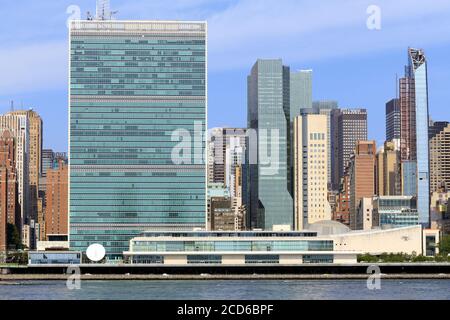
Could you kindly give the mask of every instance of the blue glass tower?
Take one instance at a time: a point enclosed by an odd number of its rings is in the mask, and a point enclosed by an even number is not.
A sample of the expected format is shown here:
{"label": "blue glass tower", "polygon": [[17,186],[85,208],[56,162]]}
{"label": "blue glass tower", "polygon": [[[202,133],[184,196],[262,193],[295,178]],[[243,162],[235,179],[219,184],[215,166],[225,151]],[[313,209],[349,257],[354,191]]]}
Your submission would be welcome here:
{"label": "blue glass tower", "polygon": [[293,228],[294,222],[292,189],[291,160],[289,152],[290,138],[290,98],[289,91],[290,83],[289,78],[290,72],[288,67],[283,65],[281,59],[258,59],[254,65],[248,78],[248,132],[249,137],[246,160],[250,163],[246,173],[249,180],[249,192],[248,199],[251,227],[271,230],[280,226]]}
{"label": "blue glass tower", "polygon": [[409,64],[407,69],[409,72],[409,77],[414,81],[415,111],[416,150],[417,170],[417,207],[419,214],[419,223],[428,228],[430,221],[430,195],[429,164],[429,144],[428,133],[429,121],[428,98],[427,67],[427,62],[423,50],[410,48],[408,50]]}
{"label": "blue glass tower", "polygon": [[[70,246],[72,250],[84,251],[91,243],[100,243],[106,248],[108,259],[120,258],[129,247],[129,240],[143,231],[160,230],[191,230],[195,228],[204,228],[206,223],[206,171],[204,162],[205,144],[203,136],[206,126],[206,70],[207,66],[206,47],[206,22],[197,22],[92,20],[94,21],[72,21],[70,32],[69,149],[69,202]],[[175,160],[174,151],[181,144],[182,161]]]}

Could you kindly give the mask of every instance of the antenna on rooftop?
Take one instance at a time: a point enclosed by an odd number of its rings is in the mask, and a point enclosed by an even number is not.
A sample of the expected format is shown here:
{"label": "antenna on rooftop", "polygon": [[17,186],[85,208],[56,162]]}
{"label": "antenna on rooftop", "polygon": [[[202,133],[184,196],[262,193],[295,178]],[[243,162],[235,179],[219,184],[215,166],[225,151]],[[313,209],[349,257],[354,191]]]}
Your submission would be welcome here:
{"label": "antenna on rooftop", "polygon": [[398,100],[399,96],[399,82],[398,75],[396,72],[396,83],[395,81],[396,86],[395,84],[396,90],[396,97]]}
{"label": "antenna on rooftop", "polygon": [[97,0],[96,13],[96,19],[99,20],[111,20],[113,16],[113,15],[117,13],[117,11],[111,11],[110,4],[110,0]]}
{"label": "antenna on rooftop", "polygon": [[11,112],[15,111],[14,110],[14,102],[15,101],[11,100]]}

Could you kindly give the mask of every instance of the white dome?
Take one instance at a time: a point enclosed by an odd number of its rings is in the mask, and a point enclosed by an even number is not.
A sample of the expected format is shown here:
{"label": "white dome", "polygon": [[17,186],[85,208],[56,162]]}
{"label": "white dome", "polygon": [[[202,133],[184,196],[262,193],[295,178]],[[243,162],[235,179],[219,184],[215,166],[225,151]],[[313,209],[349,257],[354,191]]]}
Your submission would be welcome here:
{"label": "white dome", "polygon": [[332,235],[346,233],[350,232],[350,228],[347,226],[339,222],[332,220],[323,220],[310,224],[308,224],[305,229],[312,231],[316,231],[318,234],[318,236],[325,235]]}

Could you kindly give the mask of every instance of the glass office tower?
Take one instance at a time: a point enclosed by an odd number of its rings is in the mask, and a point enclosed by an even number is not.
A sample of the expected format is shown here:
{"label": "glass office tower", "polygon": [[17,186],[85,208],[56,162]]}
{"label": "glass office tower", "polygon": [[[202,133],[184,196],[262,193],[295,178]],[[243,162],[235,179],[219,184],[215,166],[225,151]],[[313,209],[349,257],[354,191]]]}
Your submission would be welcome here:
{"label": "glass office tower", "polygon": [[[248,78],[248,133],[249,137],[246,160],[250,163],[248,175],[249,179],[249,208],[251,227],[271,230],[280,226],[293,228],[293,207],[291,165],[291,160],[288,148],[290,141],[290,124],[289,67],[283,66],[281,59],[258,59],[254,65]],[[252,155],[255,151],[257,155],[257,163]]]}
{"label": "glass office tower", "polygon": [[427,65],[425,56],[423,50],[410,48],[408,49],[409,63],[409,77],[413,79],[415,91],[416,143],[417,175],[417,206],[419,214],[419,223],[427,227],[429,226],[430,213],[429,174],[429,148],[428,129],[429,123],[428,100],[427,71]]}
{"label": "glass office tower", "polygon": [[[91,243],[100,243],[106,248],[108,259],[120,258],[129,246],[129,240],[143,231],[156,230],[191,230],[195,228],[206,228],[206,171],[204,162],[205,144],[203,136],[206,126],[206,70],[207,66],[206,47],[206,23],[200,22],[91,20],[87,21],[72,21],[70,31],[69,152],[70,183],[69,191],[70,229],[69,233],[71,250],[84,251]],[[183,160],[172,157],[178,146],[183,142],[180,154]]]}

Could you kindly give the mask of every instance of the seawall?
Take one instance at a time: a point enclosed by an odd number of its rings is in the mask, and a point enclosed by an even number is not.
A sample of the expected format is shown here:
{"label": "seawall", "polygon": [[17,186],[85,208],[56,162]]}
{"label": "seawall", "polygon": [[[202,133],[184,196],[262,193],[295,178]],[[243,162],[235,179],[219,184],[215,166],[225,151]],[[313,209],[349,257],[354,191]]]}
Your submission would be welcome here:
{"label": "seawall", "polygon": [[[86,264],[78,265],[82,279],[87,280],[195,280],[203,279],[209,280],[238,279],[247,279],[251,280],[260,279],[364,279],[375,271],[367,269],[371,266],[378,266],[383,277],[394,279],[450,279],[450,263],[383,263],[377,264],[359,263],[357,264],[331,264],[277,265],[250,265],[240,266],[226,265],[177,266],[145,265],[120,265]],[[23,280],[66,280],[68,275],[73,272],[68,265],[40,265],[38,266],[16,267],[0,267],[0,281]]]}

